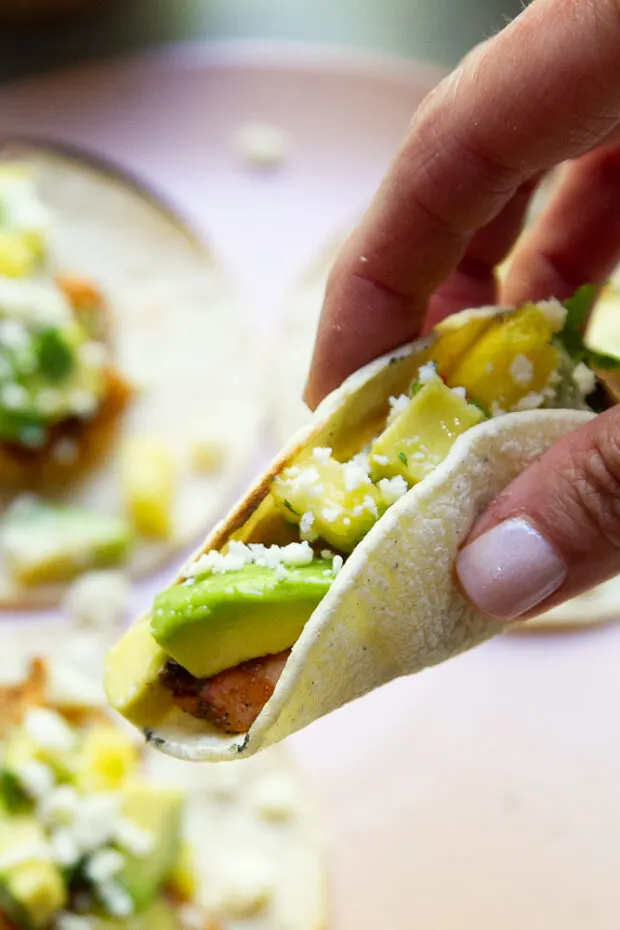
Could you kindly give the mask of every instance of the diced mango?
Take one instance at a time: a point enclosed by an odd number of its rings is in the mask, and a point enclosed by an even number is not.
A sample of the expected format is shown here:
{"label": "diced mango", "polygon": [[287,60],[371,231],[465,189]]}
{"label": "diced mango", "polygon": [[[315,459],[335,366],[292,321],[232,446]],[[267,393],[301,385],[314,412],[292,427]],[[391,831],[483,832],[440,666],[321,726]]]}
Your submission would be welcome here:
{"label": "diced mango", "polygon": [[139,761],[139,754],[135,745],[116,727],[109,725],[99,725],[87,732],[76,760],[76,787],[84,793],[117,790],[137,768]]}
{"label": "diced mango", "polygon": [[385,510],[386,506],[383,496],[360,466],[354,461],[342,464],[331,457],[319,459],[307,456],[275,478],[272,487],[272,496],[283,516],[291,522],[300,524],[303,532],[306,527],[311,537],[323,539],[341,552],[351,552]]}
{"label": "diced mango", "polygon": [[370,459],[373,475],[377,479],[394,477],[400,474],[410,485],[420,481],[444,460],[458,436],[484,419],[485,415],[481,409],[471,404],[444,384],[437,376],[426,383],[412,398],[408,405],[381,434],[371,448]]}
{"label": "diced mango", "polygon": [[0,275],[13,278],[28,277],[36,271],[40,258],[40,248],[35,248],[35,242],[29,240],[27,236],[7,230],[0,230]]}
{"label": "diced mango", "polygon": [[539,393],[548,385],[550,377],[557,369],[559,359],[558,350],[550,343],[555,332],[551,323],[540,309],[534,305],[526,305],[514,313],[495,320],[461,359],[447,379],[450,386],[464,386],[469,395],[491,408],[506,411],[513,410],[520,400],[531,393]]}
{"label": "diced mango", "polygon": [[457,316],[448,317],[437,326],[435,330],[438,340],[426,351],[423,361],[434,361],[442,377],[448,378],[457,364],[465,354],[476,342],[485,330],[490,327],[493,320],[493,312],[489,311],[486,315],[475,315],[465,323]]}
{"label": "diced mango", "polygon": [[171,536],[173,528],[174,479],[174,465],[171,452],[164,442],[155,437],[143,436],[133,436],[126,439],[121,450],[121,478],[124,501],[127,513],[139,533],[146,537],[160,539],[165,539]]}

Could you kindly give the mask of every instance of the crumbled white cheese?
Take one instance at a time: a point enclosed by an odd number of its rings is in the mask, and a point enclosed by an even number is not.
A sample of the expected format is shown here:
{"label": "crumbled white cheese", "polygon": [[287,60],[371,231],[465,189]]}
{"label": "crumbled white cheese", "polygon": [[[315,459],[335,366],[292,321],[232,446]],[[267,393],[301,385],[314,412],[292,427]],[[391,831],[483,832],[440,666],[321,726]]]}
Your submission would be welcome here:
{"label": "crumbled white cheese", "polygon": [[22,409],[29,404],[29,396],[27,390],[21,385],[14,382],[9,382],[2,387],[1,394],[2,403],[8,410],[17,410]]}
{"label": "crumbled white cheese", "polygon": [[298,799],[298,791],[296,783],[289,775],[282,773],[276,773],[263,778],[254,788],[253,797],[255,806],[259,814],[267,820],[278,821],[288,820],[293,815]]}
{"label": "crumbled white cheese", "polygon": [[375,501],[369,494],[364,497],[363,505],[366,510],[376,517],[380,516],[379,515],[377,506]]}
{"label": "crumbled white cheese", "polygon": [[307,511],[302,515],[299,526],[302,533],[307,534],[311,532],[315,519],[314,515],[311,511]]}
{"label": "crumbled white cheese", "polygon": [[385,466],[389,464],[389,457],[385,455],[375,454],[371,457],[376,464]]}
{"label": "crumbled white cheese", "polygon": [[289,136],[279,127],[263,122],[249,122],[239,127],[233,138],[233,145],[239,157],[246,163],[252,167],[262,169],[273,169],[278,167],[289,157],[291,149],[291,142]]}
{"label": "crumbled white cheese", "polygon": [[37,745],[45,749],[62,752],[70,752],[76,744],[76,734],[66,721],[57,713],[45,708],[34,708],[28,711],[24,721],[24,730],[28,737]]}
{"label": "crumbled white cheese", "polygon": [[505,415],[506,411],[500,407],[497,401],[493,400],[491,404],[491,414],[493,418],[498,416]]}
{"label": "crumbled white cheese", "polygon": [[451,389],[454,394],[466,400],[467,395],[466,388],[461,386],[458,386]]}
{"label": "crumbled white cheese", "polygon": [[89,572],[81,576],[69,587],[63,602],[63,607],[69,618],[82,627],[102,631],[113,627],[121,623],[126,619],[131,593],[131,584],[129,578],[122,571],[102,570]]}
{"label": "crumbled white cheese", "polygon": [[539,301],[537,304],[538,309],[541,311],[552,328],[556,332],[561,331],[566,321],[567,311],[561,302],[554,298],[546,301]]}
{"label": "crumbled white cheese", "polygon": [[118,796],[111,791],[106,793],[94,793],[81,798],[72,827],[74,836],[80,848],[84,853],[91,852],[100,847],[109,843],[116,834],[119,818],[120,801]]}
{"label": "crumbled white cheese", "polygon": [[522,398],[515,404],[514,409],[516,411],[524,411],[540,408],[544,402],[544,394],[532,392]]}
{"label": "crumbled white cheese", "polygon": [[30,344],[30,337],[27,329],[25,325],[17,320],[9,319],[0,319],[0,344],[10,349],[21,349],[28,348]]}
{"label": "crumbled white cheese", "polygon": [[344,563],[343,557],[339,555],[335,555],[333,559],[332,570],[334,574],[338,574],[343,567]]}
{"label": "crumbled white cheese", "polygon": [[106,882],[113,878],[122,870],[125,864],[125,857],[119,852],[111,848],[104,847],[91,855],[87,861],[84,871],[87,878],[93,883],[98,885]]}
{"label": "crumbled white cheese", "polygon": [[36,326],[62,327],[71,324],[73,317],[73,311],[66,297],[60,289],[50,281],[4,277],[0,276],[0,306],[4,315],[27,326]]}
{"label": "crumbled white cheese", "polygon": [[370,484],[371,482],[367,472],[362,465],[353,460],[343,465],[345,489],[349,492],[356,490],[366,484]]}
{"label": "crumbled white cheese", "polygon": [[321,515],[324,520],[329,523],[333,523],[336,521],[343,511],[343,508],[339,505],[335,505],[332,507],[326,507],[321,510]]}
{"label": "crumbled white cheese", "polygon": [[144,857],[149,855],[153,848],[154,842],[154,838],[151,832],[142,828],[133,821],[125,817],[117,817],[114,826],[113,837],[117,844],[128,853],[138,857]]}
{"label": "crumbled white cheese", "polygon": [[108,356],[108,351],[106,347],[103,343],[92,341],[82,344],[79,348],[79,357],[81,362],[90,368],[101,368],[106,364]]}
{"label": "crumbled white cheese", "polygon": [[417,379],[421,384],[425,384],[439,377],[437,371],[437,365],[432,361],[429,362],[421,366],[418,371],[418,375]]}
{"label": "crumbled white cheese", "polygon": [[308,542],[292,543],[282,547],[278,546],[265,546],[261,544],[246,544],[231,540],[229,544],[229,550],[226,554],[215,551],[205,553],[195,562],[186,567],[185,572],[186,576],[191,577],[197,576],[207,572],[218,573],[223,573],[231,571],[239,571],[247,565],[254,564],[263,567],[275,569],[280,565],[295,566],[310,564],[313,560],[314,554]]}
{"label": "crumbled white cheese", "polygon": [[534,369],[533,363],[523,354],[518,354],[513,359],[509,367],[509,373],[514,383],[519,386],[525,387],[529,385],[533,379]]}
{"label": "crumbled white cheese", "polygon": [[280,563],[275,570],[275,576],[276,580],[283,580],[289,575],[289,571]]}
{"label": "crumbled white cheese", "polygon": [[320,557],[325,560],[328,560],[333,558],[334,554],[331,550],[327,549],[325,549],[320,551]]}
{"label": "crumbled white cheese", "polygon": [[313,457],[322,462],[326,461],[331,455],[332,449],[328,447],[315,447],[313,451]]}
{"label": "crumbled white cheese", "polygon": [[409,396],[405,394],[402,394],[398,396],[390,396],[389,398],[390,412],[387,421],[387,425],[391,425],[401,412],[406,409],[409,404],[410,400]]}
{"label": "crumbled white cheese", "polygon": [[50,838],[50,842],[52,853],[52,858],[55,863],[62,867],[72,867],[81,859],[82,853],[78,843],[71,828],[67,827],[62,827],[53,831]]}
{"label": "crumbled white cheese", "polygon": [[39,818],[45,826],[53,826],[72,822],[77,812],[80,799],[77,791],[72,785],[59,785],[40,799],[37,811]]}
{"label": "crumbled white cheese", "polygon": [[594,373],[584,362],[577,364],[573,372],[573,378],[579,389],[585,397],[594,391],[596,386],[596,377]]}
{"label": "crumbled white cheese", "polygon": [[132,899],[126,890],[117,882],[112,880],[98,884],[97,889],[98,896],[108,911],[112,916],[121,918],[126,917],[134,913],[135,907]]}
{"label": "crumbled white cheese", "polygon": [[55,930],[95,930],[96,926],[95,920],[89,917],[66,912],[62,912],[56,917],[54,925]]}
{"label": "crumbled white cheese", "polygon": [[97,396],[93,393],[89,391],[81,389],[76,389],[69,394],[67,400],[69,411],[79,417],[88,418],[96,411],[99,402]]}
{"label": "crumbled white cheese", "polygon": [[382,479],[378,482],[378,486],[382,493],[386,501],[389,505],[394,503],[405,494],[409,489],[408,484],[402,476],[398,475],[390,479],[386,478]]}
{"label": "crumbled white cheese", "polygon": [[53,770],[48,766],[42,763],[33,760],[16,767],[15,773],[21,785],[30,798],[35,800],[46,797],[52,789],[55,783],[55,776]]}

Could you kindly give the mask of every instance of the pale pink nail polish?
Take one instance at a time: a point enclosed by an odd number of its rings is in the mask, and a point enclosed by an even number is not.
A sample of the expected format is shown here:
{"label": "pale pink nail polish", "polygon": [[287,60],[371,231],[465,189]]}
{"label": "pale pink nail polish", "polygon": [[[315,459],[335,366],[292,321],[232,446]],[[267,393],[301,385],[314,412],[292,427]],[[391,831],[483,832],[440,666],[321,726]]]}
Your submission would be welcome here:
{"label": "pale pink nail polish", "polygon": [[566,576],[566,566],[555,550],[539,532],[523,518],[513,518],[499,524],[473,541],[462,550],[457,559],[457,573],[462,586],[470,599],[482,612],[496,619],[506,621],[515,619],[532,609],[559,588]]}

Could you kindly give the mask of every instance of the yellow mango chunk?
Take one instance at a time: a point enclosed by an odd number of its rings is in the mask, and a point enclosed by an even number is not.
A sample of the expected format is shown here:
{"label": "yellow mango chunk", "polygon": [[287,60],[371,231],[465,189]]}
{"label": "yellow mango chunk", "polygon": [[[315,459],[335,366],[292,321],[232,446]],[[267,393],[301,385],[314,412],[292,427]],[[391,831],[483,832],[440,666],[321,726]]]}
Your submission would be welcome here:
{"label": "yellow mango chunk", "polygon": [[400,474],[410,485],[420,481],[445,459],[458,436],[486,418],[484,412],[446,386],[439,377],[435,377],[422,386],[405,408],[381,434],[371,448],[370,459],[373,475],[376,479],[392,478]]}
{"label": "yellow mango chunk", "polygon": [[141,436],[133,436],[126,439],[121,450],[121,484],[126,511],[135,528],[145,537],[161,539],[169,538],[173,528],[174,479],[174,464],[170,450],[163,442],[155,437]]}
{"label": "yellow mango chunk", "polygon": [[500,409],[507,412],[515,408],[519,401],[528,395],[541,392],[548,384],[550,378],[557,369],[559,358],[557,349],[550,343],[557,328],[536,305],[527,305],[512,314],[494,321],[460,360],[447,379],[450,386],[463,386],[469,395],[493,410]]}
{"label": "yellow mango chunk", "polygon": [[13,278],[27,277],[35,273],[39,262],[41,251],[31,236],[6,230],[0,230],[0,275]]}
{"label": "yellow mango chunk", "polygon": [[76,788],[85,793],[118,790],[132,773],[136,770],[139,763],[139,754],[137,748],[118,728],[107,725],[99,725],[88,731],[76,760]]}
{"label": "yellow mango chunk", "polygon": [[298,523],[308,538],[321,538],[342,552],[351,552],[385,510],[386,505],[381,493],[372,483],[364,465],[354,460],[347,463],[340,463],[329,455],[318,456],[310,455],[285,470],[282,475],[275,478],[272,487],[272,496],[282,515],[290,522]]}
{"label": "yellow mango chunk", "polygon": [[482,310],[465,323],[457,316],[451,316],[442,321],[435,329],[437,340],[426,352],[424,358],[425,362],[434,361],[443,378],[449,377],[457,363],[491,325],[493,320],[494,314],[492,310],[485,314]]}
{"label": "yellow mango chunk", "polygon": [[167,887],[172,891],[174,895],[179,897],[183,900],[192,900],[195,896],[197,889],[197,883],[191,847],[187,841],[181,844],[177,859],[171,871],[168,876],[166,883]]}
{"label": "yellow mango chunk", "polygon": [[170,694],[160,684],[158,678],[168,659],[167,655],[153,639],[150,629],[151,617],[147,617],[130,627],[123,637],[111,648],[107,656],[104,677],[104,686],[107,699],[111,707],[116,710],[137,727],[153,726],[162,718],[170,707]]}

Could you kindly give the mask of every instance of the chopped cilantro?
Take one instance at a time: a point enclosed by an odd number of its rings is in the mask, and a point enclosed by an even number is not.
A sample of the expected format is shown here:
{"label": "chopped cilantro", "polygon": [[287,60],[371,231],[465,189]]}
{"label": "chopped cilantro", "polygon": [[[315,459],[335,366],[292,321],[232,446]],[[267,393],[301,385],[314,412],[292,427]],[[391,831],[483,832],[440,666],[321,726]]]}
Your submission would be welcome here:
{"label": "chopped cilantro", "polygon": [[398,456],[401,462],[406,466],[408,465],[408,459],[405,453],[401,451]]}
{"label": "chopped cilantro", "polygon": [[422,381],[416,380],[412,385],[410,391],[410,396],[413,397],[422,389],[423,385]]}
{"label": "chopped cilantro", "polygon": [[574,295],[563,303],[567,311],[565,325],[558,338],[575,365],[584,361],[591,369],[611,370],[620,368],[620,359],[590,350],[585,344],[584,335],[589,313],[596,298],[598,289],[596,285],[584,285],[576,291]]}
{"label": "chopped cilantro", "polygon": [[476,407],[481,410],[481,411],[487,419],[491,418],[491,413],[487,407],[479,401],[471,397],[468,401],[471,405]]}
{"label": "chopped cilantro", "polygon": [[35,338],[35,350],[37,354],[41,371],[43,375],[53,381],[59,381],[65,379],[72,371],[75,365],[75,355],[60,330],[56,328],[48,328],[39,332]]}
{"label": "chopped cilantro", "polygon": [[29,809],[31,805],[30,799],[22,787],[17,777],[10,770],[4,769],[0,771],[0,800],[5,809],[8,813],[15,814],[23,812]]}
{"label": "chopped cilantro", "polygon": [[290,502],[286,498],[283,502],[285,507],[292,513],[297,516],[300,516],[300,513],[294,509]]}

